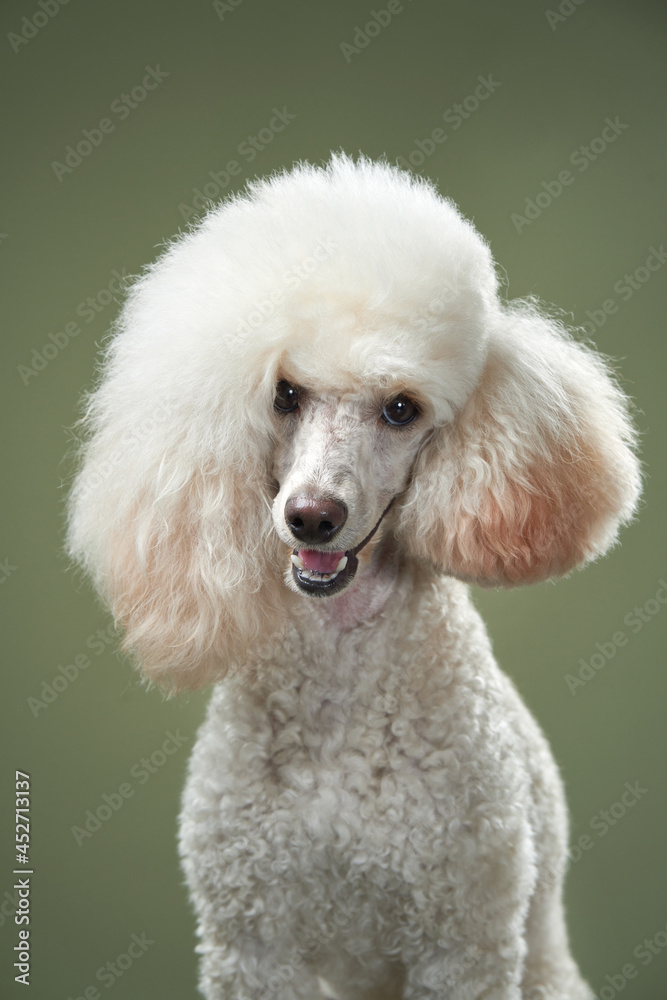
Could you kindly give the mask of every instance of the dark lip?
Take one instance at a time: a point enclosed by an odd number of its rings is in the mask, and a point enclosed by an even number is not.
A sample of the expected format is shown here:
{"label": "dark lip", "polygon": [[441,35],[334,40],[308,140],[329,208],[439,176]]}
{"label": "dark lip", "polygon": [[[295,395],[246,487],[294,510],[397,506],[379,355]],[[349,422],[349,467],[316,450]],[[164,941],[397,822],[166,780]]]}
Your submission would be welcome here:
{"label": "dark lip", "polygon": [[[303,576],[300,570],[292,563],[292,577],[300,591],[311,596],[326,597],[334,595],[345,589],[353,580],[359,565],[357,555],[371,539],[379,527],[382,521],[392,505],[395,498],[392,498],[372,530],[358,545],[344,553],[347,558],[347,563],[344,569],[332,579],[319,581]],[[293,554],[298,554],[299,549],[293,549]]]}
{"label": "dark lip", "polygon": [[[355,576],[358,566],[358,558],[351,551],[344,554],[349,558],[345,568],[332,579],[319,581],[302,576],[301,571],[292,563],[292,577],[301,591],[313,596],[330,596],[339,592],[346,588]],[[296,548],[293,553],[298,554]]]}

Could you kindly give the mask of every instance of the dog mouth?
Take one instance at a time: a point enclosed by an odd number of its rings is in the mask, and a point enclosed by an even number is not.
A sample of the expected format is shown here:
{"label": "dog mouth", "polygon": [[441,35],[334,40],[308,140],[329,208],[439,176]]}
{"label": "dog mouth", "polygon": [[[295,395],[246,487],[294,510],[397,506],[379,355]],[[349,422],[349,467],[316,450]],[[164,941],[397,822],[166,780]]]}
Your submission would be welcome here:
{"label": "dog mouth", "polygon": [[316,596],[330,596],[340,592],[351,583],[357,571],[359,563],[357,555],[373,537],[393,502],[393,497],[390,502],[369,534],[355,547],[346,551],[326,551],[311,549],[294,549],[290,557],[292,564],[292,577],[297,586],[302,592]]}
{"label": "dog mouth", "polygon": [[352,580],[359,564],[353,550],[346,552],[325,552],[309,549],[293,550],[291,555],[292,575],[299,589],[306,593],[324,596],[338,592]]}

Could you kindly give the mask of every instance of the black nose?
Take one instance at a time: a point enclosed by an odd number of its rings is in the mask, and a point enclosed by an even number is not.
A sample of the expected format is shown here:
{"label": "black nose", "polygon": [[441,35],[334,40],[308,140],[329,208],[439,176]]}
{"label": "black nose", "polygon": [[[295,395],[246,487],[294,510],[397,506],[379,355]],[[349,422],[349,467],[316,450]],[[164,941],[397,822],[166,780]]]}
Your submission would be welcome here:
{"label": "black nose", "polygon": [[347,509],[345,505],[331,498],[297,496],[289,499],[285,506],[285,519],[292,533],[298,541],[308,544],[322,544],[331,540],[345,523],[347,516]]}

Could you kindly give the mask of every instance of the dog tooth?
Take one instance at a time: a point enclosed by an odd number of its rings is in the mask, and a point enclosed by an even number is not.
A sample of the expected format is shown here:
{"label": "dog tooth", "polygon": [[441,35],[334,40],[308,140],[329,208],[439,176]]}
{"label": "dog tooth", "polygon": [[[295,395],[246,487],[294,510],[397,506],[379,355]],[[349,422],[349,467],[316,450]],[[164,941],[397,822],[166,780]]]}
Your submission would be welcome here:
{"label": "dog tooth", "polygon": [[344,554],[339,561],[336,567],[335,574],[340,572],[345,569],[348,561],[348,557]]}
{"label": "dog tooth", "polygon": [[320,582],[328,582],[337,577],[339,573],[345,566],[347,562],[347,557],[342,557],[336,570],[330,573],[324,573],[320,571],[307,569],[298,555],[292,554],[290,558],[295,566],[298,568],[300,577],[304,579],[313,580]]}

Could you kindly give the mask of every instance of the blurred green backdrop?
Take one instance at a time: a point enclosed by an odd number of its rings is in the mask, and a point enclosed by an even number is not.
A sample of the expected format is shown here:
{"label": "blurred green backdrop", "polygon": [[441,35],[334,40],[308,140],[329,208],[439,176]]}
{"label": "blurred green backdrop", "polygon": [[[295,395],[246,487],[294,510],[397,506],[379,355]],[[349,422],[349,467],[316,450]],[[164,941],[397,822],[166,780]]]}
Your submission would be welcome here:
{"label": "blurred green backdrop", "polygon": [[[13,769],[32,774],[32,997],[47,1000],[82,997],[92,985],[129,1000],[196,996],[193,925],[174,848],[176,818],[186,762],[207,697],[200,694],[169,701],[143,690],[129,665],[117,657],[107,617],[61,555],[68,440],[82,390],[92,381],[99,344],[118,309],[118,274],[135,274],[188,218],[196,218],[196,189],[216,198],[241,188],[247,179],[304,158],[318,162],[338,148],[401,160],[431,178],[473,218],[509,276],[509,295],[535,294],[569,312],[618,363],[625,386],[635,399],[648,476],[643,510],[617,550],[601,563],[556,585],[477,595],[500,658],[548,734],[566,779],[576,845],[567,891],[574,951],[598,995],[661,1000],[667,975],[664,649],[667,637],[665,532],[665,273],[659,271],[667,229],[665,186],[665,9],[659,2],[518,2],[403,0],[380,30],[366,23],[386,21],[386,3],[146,0],[5,0],[1,12],[4,172],[0,235],[5,331],[2,339],[4,438],[0,605],[4,619],[2,834],[0,881],[1,995],[26,995],[13,981]],[[117,807],[90,837],[75,835],[106,794]],[[106,965],[126,953],[133,934],[146,937],[139,957],[117,975]],[[292,116],[282,132],[265,132],[276,108]],[[643,789],[632,806],[621,804],[626,781]],[[135,793],[119,805],[113,794],[127,781]],[[638,973],[623,986],[621,968],[630,962]],[[169,732],[177,738],[169,757],[160,750]],[[230,159],[241,165],[235,176],[224,177]]]}

